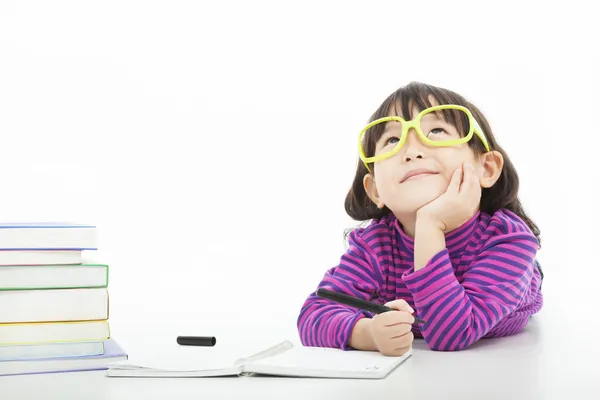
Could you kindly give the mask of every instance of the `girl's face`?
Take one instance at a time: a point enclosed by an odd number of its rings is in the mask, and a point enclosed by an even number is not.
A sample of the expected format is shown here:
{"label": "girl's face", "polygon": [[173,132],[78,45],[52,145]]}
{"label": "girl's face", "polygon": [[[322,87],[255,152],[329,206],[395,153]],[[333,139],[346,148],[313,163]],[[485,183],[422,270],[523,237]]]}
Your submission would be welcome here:
{"label": "girl's face", "polygon": [[[386,206],[398,217],[415,214],[418,209],[437,198],[445,192],[455,169],[461,168],[464,163],[472,163],[477,174],[481,177],[485,174],[486,166],[485,161],[475,157],[473,150],[466,143],[449,147],[429,146],[423,142],[412,128],[403,146],[395,155],[376,163],[373,168],[373,174],[368,174],[364,180],[365,189],[371,198],[379,207]],[[432,139],[444,135],[459,139],[460,135],[452,125],[443,121],[436,121],[437,116],[433,113],[427,115],[428,121],[423,120],[421,124],[423,134]],[[376,154],[391,150],[399,140],[401,131],[399,124],[390,121],[376,146]],[[411,117],[416,116],[420,110],[414,109]],[[472,140],[478,140],[475,136]]]}

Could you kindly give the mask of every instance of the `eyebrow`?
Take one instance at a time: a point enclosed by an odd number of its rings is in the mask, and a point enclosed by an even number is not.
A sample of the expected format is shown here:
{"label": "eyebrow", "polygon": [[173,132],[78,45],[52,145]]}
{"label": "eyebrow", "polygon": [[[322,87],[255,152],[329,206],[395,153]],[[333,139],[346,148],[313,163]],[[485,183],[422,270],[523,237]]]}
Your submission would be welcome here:
{"label": "eyebrow", "polygon": [[[398,121],[390,121],[385,124],[384,128],[381,133],[380,137],[378,138],[377,143],[384,136],[387,134],[393,133],[395,131],[401,131],[400,124]],[[394,126],[389,124],[394,123]]]}
{"label": "eyebrow", "polygon": [[401,126],[401,123],[402,122],[393,120],[394,121],[389,121],[385,123],[383,131],[384,134],[390,130],[390,127],[394,127]]}
{"label": "eyebrow", "polygon": [[427,113],[423,118],[426,118],[430,116],[430,115],[436,118],[437,119],[445,120],[443,113],[442,114],[441,110],[437,110],[439,111],[435,111]]}

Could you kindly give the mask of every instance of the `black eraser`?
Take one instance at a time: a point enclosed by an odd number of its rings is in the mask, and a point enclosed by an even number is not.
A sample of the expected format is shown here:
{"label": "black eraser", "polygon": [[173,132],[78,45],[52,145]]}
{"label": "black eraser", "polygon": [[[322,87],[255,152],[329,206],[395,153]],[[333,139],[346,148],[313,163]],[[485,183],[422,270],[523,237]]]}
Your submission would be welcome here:
{"label": "black eraser", "polygon": [[177,342],[179,345],[194,346],[202,346],[211,347],[216,344],[216,338],[213,336],[177,336]]}

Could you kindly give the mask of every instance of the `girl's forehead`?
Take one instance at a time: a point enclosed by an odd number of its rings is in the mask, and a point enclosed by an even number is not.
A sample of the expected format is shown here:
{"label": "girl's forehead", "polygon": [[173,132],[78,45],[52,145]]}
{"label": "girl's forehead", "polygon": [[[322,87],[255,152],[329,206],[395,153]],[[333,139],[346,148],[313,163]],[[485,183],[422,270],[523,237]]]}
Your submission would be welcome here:
{"label": "girl's forehead", "polygon": [[409,100],[407,104],[410,115],[404,115],[403,110],[404,109],[403,104],[400,100],[396,102],[390,106],[387,112],[387,116],[398,116],[406,120],[411,120],[415,118],[423,109],[439,105],[439,103],[436,98],[430,95],[425,102],[422,98],[419,102],[424,103],[424,107],[418,107],[417,102],[413,99]]}

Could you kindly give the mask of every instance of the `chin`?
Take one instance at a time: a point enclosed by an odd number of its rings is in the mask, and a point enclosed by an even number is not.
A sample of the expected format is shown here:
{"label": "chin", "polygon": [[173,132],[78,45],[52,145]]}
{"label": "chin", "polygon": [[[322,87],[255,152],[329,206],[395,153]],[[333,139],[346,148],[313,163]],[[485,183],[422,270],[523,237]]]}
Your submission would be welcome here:
{"label": "chin", "polygon": [[394,212],[403,213],[416,213],[419,209],[437,198],[444,193],[445,190],[430,186],[417,191],[419,193],[408,193],[398,197],[396,204],[389,204],[387,208],[391,208]]}

